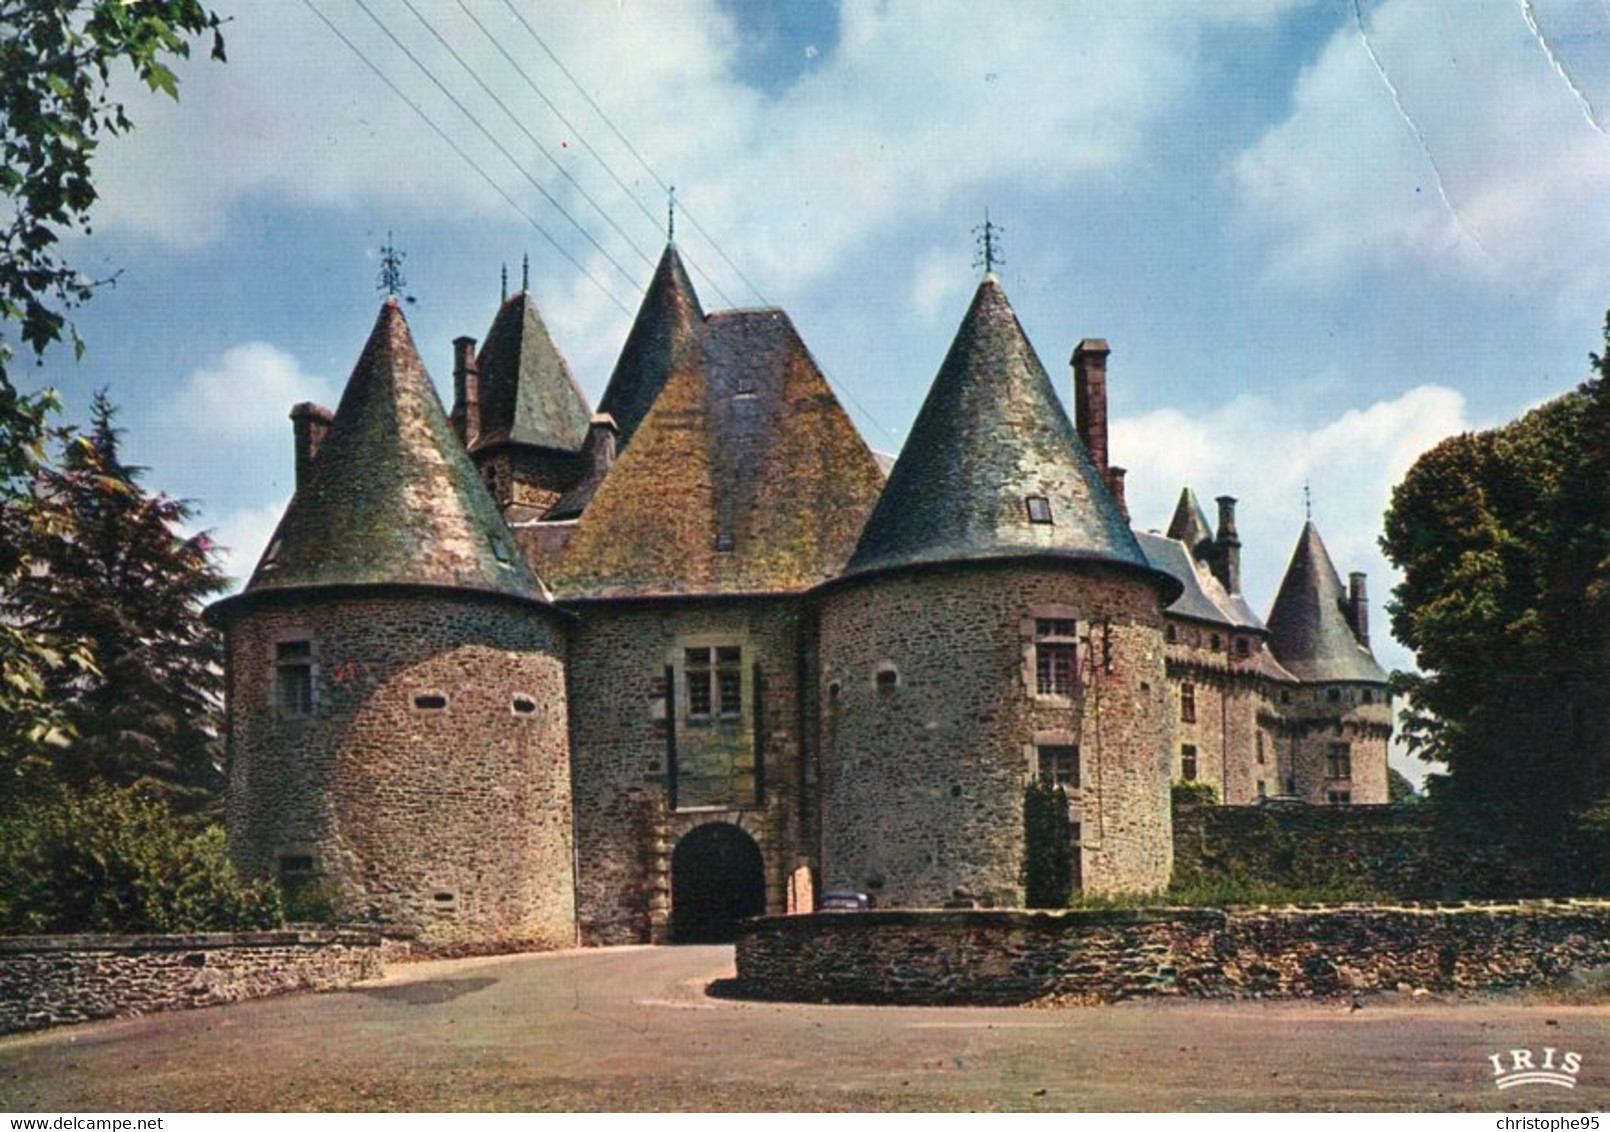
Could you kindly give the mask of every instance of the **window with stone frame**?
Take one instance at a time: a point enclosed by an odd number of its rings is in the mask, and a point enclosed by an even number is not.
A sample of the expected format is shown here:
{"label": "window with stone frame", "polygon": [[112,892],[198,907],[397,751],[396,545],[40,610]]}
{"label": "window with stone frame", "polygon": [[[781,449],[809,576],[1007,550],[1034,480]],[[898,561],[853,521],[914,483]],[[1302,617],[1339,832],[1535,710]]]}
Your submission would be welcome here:
{"label": "window with stone frame", "polygon": [[1196,781],[1198,770],[1198,755],[1196,745],[1186,744],[1181,746],[1181,779],[1189,781]]}
{"label": "window with stone frame", "polygon": [[313,709],[313,655],[311,639],[278,641],[275,646],[275,703],[280,710],[291,715],[309,715]]}
{"label": "window with stone frame", "polygon": [[742,686],[742,649],[737,646],[704,646],[684,649],[685,715],[690,721],[737,720],[742,718],[743,709]]}
{"label": "window with stone frame", "polygon": [[1194,683],[1182,683],[1180,690],[1180,717],[1183,722],[1191,723],[1196,721],[1196,701]]}
{"label": "window with stone frame", "polygon": [[1066,618],[1036,618],[1034,622],[1035,677],[1036,694],[1040,696],[1072,697],[1077,694],[1079,684],[1078,661],[1078,621]]}
{"label": "window with stone frame", "polygon": [[1043,744],[1036,747],[1037,765],[1037,777],[1042,781],[1071,790],[1081,787],[1080,751],[1077,746],[1066,744]]}
{"label": "window with stone frame", "polygon": [[1329,745],[1327,753],[1327,777],[1334,780],[1351,780],[1351,759],[1350,744],[1343,742],[1334,742]]}
{"label": "window with stone frame", "polygon": [[1351,795],[1350,791],[1329,791],[1326,796],[1328,805],[1340,807],[1351,805]]}

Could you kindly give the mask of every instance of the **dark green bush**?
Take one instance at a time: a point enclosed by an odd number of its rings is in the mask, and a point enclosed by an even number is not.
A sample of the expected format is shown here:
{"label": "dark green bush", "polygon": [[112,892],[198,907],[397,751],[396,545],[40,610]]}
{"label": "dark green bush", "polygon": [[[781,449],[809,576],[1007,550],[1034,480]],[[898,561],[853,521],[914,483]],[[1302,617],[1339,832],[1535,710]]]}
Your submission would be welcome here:
{"label": "dark green bush", "polygon": [[1026,785],[1024,797],[1024,837],[1023,880],[1026,906],[1033,908],[1060,908],[1066,906],[1073,892],[1073,854],[1068,799],[1063,788],[1036,778]]}
{"label": "dark green bush", "polygon": [[1172,801],[1174,805],[1191,805],[1195,804],[1216,805],[1219,801],[1217,788],[1211,783],[1194,780],[1177,780],[1172,783]]}

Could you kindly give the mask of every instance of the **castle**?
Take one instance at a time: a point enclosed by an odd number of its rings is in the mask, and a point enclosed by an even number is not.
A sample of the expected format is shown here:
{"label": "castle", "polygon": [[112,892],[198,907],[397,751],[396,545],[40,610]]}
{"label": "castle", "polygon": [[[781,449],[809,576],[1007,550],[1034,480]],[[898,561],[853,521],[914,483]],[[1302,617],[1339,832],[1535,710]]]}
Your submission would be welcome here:
{"label": "castle", "polygon": [[1242,599],[1234,499],[1219,498],[1216,530],[1187,488],[1165,534],[1132,532],[1107,439],[1107,343],[1085,339],[1073,353],[1074,424],[993,275],[980,284],[899,457],[888,470],[855,430],[785,313],[775,309],[704,312],[674,245],[665,250],[596,413],[592,413],[526,291],[504,300],[483,342],[455,341],[453,410],[445,414],[395,300],[384,304],[336,410],[295,406],[296,492],[246,588],[210,611],[228,641],[229,834],[233,856],[246,874],[327,886],[345,917],[403,928],[441,949],[709,939],[749,914],[809,910],[821,890],[856,889],[880,907],[1021,906],[1024,784],[1037,775],[1067,788],[1079,888],[1090,892],[1155,891],[1170,881],[1172,780],[1210,782],[1229,804],[1280,796],[1323,805],[1386,802],[1391,709],[1385,674],[1370,654],[1364,577],[1343,585],[1312,522],[1304,526],[1267,624]]}

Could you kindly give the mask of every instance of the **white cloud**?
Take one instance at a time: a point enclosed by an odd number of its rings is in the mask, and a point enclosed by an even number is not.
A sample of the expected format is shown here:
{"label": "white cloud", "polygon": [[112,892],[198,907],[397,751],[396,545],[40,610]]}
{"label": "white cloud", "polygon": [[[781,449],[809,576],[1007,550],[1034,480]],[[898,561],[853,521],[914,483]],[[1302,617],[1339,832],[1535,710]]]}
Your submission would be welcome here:
{"label": "white cloud", "polygon": [[1126,487],[1132,514],[1141,528],[1166,526],[1181,487],[1192,486],[1212,516],[1213,498],[1223,493],[1238,497],[1237,521],[1243,542],[1244,591],[1262,615],[1267,612],[1303,523],[1303,486],[1311,485],[1315,521],[1340,572],[1360,569],[1370,574],[1376,654],[1388,667],[1409,665],[1408,653],[1389,639],[1383,607],[1394,581],[1376,543],[1391,490],[1418,456],[1440,440],[1471,428],[1463,395],[1446,386],[1422,385],[1395,397],[1317,424],[1303,421],[1290,406],[1259,396],[1243,396],[1194,417],[1170,408],[1113,421],[1113,458],[1130,469]]}
{"label": "white cloud", "polygon": [[[1408,0],[1385,0],[1361,6],[1363,29],[1350,17],[1297,83],[1292,112],[1237,159],[1230,174],[1248,224],[1273,236],[1272,271],[1280,279],[1324,286],[1357,267],[1404,268],[1487,280],[1508,288],[1550,290],[1598,299],[1607,284],[1610,221],[1600,204],[1610,188],[1610,140],[1585,115],[1583,96],[1610,102],[1610,78],[1592,65],[1591,51],[1610,30],[1606,9],[1572,0],[1534,3],[1545,41],[1535,38],[1515,0],[1469,0],[1453,10]],[[1567,63],[1570,81],[1550,61],[1550,50]],[[1549,27],[1566,28],[1577,34],[1547,39]]]}
{"label": "white cloud", "polygon": [[262,554],[288,503],[286,498],[269,504],[239,509],[227,513],[208,529],[219,549],[224,571],[233,581],[232,589],[237,589],[245,583]]}
{"label": "white cloud", "polygon": [[337,388],[333,383],[304,371],[296,358],[266,342],[255,341],[232,347],[188,376],[179,394],[183,411],[175,415],[178,426],[218,442],[231,443],[273,436],[289,445],[288,409],[300,401],[315,401],[332,407]]}

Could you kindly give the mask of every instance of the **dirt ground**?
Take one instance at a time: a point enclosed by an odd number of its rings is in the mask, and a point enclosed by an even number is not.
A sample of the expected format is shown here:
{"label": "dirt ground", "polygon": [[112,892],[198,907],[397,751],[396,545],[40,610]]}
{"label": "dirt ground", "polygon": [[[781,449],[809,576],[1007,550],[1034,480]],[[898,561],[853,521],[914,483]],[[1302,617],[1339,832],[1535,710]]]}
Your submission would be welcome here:
{"label": "dirt ground", "polygon": [[[1610,1106],[1610,1004],[1532,998],[1440,1000],[1386,994],[1351,1002],[1248,1003],[1164,1001],[1081,1008],[880,1008],[743,1002],[720,996],[721,980],[733,974],[729,946],[583,951],[403,966],[378,983],[339,993],[309,994],[0,1039],[0,1111],[43,1113],[221,1110],[1297,1110],[1584,1111]],[[1575,1089],[1539,1084],[1498,1090],[1490,1054],[1548,1048],[1581,1055]]]}

